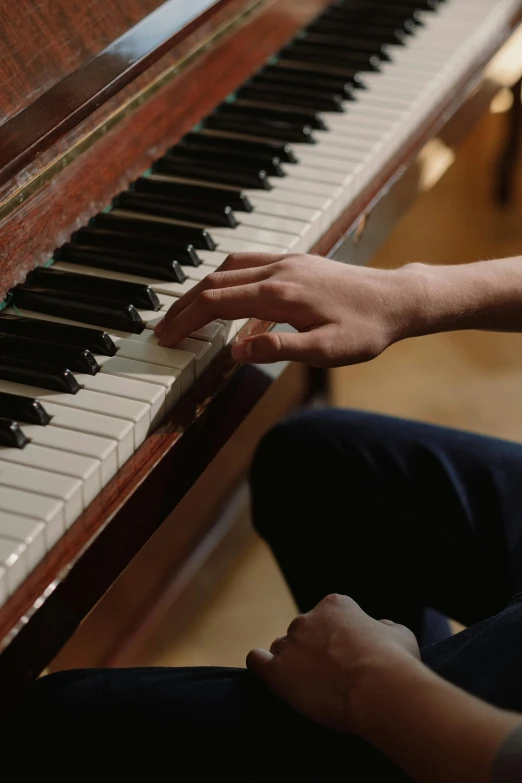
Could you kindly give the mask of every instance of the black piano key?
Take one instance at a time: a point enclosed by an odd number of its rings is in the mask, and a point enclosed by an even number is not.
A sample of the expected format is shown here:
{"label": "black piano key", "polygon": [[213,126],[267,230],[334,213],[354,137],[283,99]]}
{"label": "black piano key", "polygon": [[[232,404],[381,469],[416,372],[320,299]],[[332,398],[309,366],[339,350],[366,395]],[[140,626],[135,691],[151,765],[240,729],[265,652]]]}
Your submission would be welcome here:
{"label": "black piano key", "polygon": [[9,357],[0,356],[0,378],[6,380],[65,393],[76,394],[81,388],[72,372],[67,368],[59,368],[42,363]]}
{"label": "black piano key", "polygon": [[117,349],[113,341],[106,332],[100,330],[64,324],[32,318],[0,313],[0,334],[8,334],[34,338],[62,344],[81,347],[87,349],[96,354],[111,356],[115,355]]}
{"label": "black piano key", "polygon": [[141,333],[145,326],[139,314],[133,305],[123,303],[81,294],[60,294],[50,290],[39,287],[33,287],[22,284],[13,289],[13,299],[12,304],[19,309],[25,309],[81,322],[134,333]]}
{"label": "black piano key", "polygon": [[295,77],[305,78],[318,87],[323,83],[342,85],[347,85],[355,90],[366,89],[366,85],[364,81],[364,73],[356,69],[345,68],[334,71],[330,68],[317,64],[287,60],[288,59],[279,59],[275,64],[268,66],[259,73],[271,72],[275,73],[278,72]]}
{"label": "black piano key", "polygon": [[26,279],[26,283],[47,288],[54,291],[91,294],[101,299],[105,298],[133,305],[137,308],[156,311],[161,308],[161,304],[155,291],[149,286],[144,284],[122,281],[82,274],[64,272],[59,270],[38,268],[30,272]]}
{"label": "black piano key", "polygon": [[165,222],[156,221],[152,219],[144,219],[117,215],[113,213],[99,215],[90,222],[94,227],[130,235],[157,242],[166,241],[191,245],[199,249],[215,250],[217,246],[209,233],[206,229]]}
{"label": "black piano key", "polygon": [[409,13],[405,16],[399,17],[377,9],[365,10],[352,10],[342,7],[333,7],[327,10],[324,16],[329,19],[334,19],[351,25],[355,33],[360,23],[366,27],[376,27],[380,30],[389,30],[393,33],[398,32],[396,31],[409,33],[418,26],[416,22]]}
{"label": "black piano key", "polygon": [[147,214],[170,218],[176,220],[211,226],[221,226],[234,228],[239,224],[230,205],[206,209],[196,204],[191,204],[182,200],[177,200],[156,194],[130,192],[126,192],[117,197],[114,201],[114,206],[141,214]]}
{"label": "black piano key", "polygon": [[124,232],[109,231],[105,229],[89,227],[80,230],[73,235],[73,242],[80,244],[101,247],[112,253],[115,250],[134,255],[139,255],[143,261],[150,259],[151,263],[171,269],[173,260],[177,261],[182,265],[199,266],[201,261],[193,245],[170,240],[167,242],[158,238],[144,238]]}
{"label": "black piano key", "polygon": [[334,5],[326,9],[325,16],[327,17],[343,19],[375,25],[381,27],[388,27],[400,29],[407,29],[412,23],[417,24],[415,14],[419,15],[420,9],[412,7],[408,8],[400,4],[390,3],[386,4],[380,3],[372,3],[371,6],[357,6],[344,3],[338,6]]}
{"label": "black piano key", "polygon": [[7,419],[11,419],[20,422],[44,426],[48,424],[52,418],[38,400],[14,394],[4,392],[0,392],[0,417]]}
{"label": "black piano key", "polygon": [[1,418],[0,419],[0,446],[23,449],[30,441],[22,431],[17,421]]}
{"label": "black piano key", "polygon": [[316,62],[309,59],[292,57],[287,53],[278,60],[278,64],[281,68],[302,69],[303,72],[310,73],[317,77],[324,75],[326,77],[341,77],[345,79],[354,79],[362,76],[364,79],[364,73],[347,65],[338,65],[328,64],[324,62]]}
{"label": "black piano key", "polygon": [[71,243],[67,243],[54,253],[55,259],[99,269],[104,269],[143,277],[153,280],[161,280],[182,283],[186,280],[186,276],[178,262],[172,260],[168,262],[163,261],[159,264],[152,263],[149,256],[144,256],[114,249],[106,251],[100,247]]}
{"label": "black piano key", "polygon": [[[253,212],[253,206],[245,193],[231,188],[222,188],[212,185],[207,186],[191,184],[177,181],[173,179],[157,179],[143,177],[135,181],[129,189],[142,193],[153,193],[178,199],[203,206],[209,205],[214,206],[230,206],[234,211],[245,212]],[[156,170],[154,163],[153,169]]]}
{"label": "black piano key", "polygon": [[[344,67],[353,68],[353,64],[348,53],[337,50],[327,48],[300,46],[287,47],[283,52],[281,56],[285,58],[310,64],[318,64],[334,66],[342,68]],[[381,60],[376,56],[372,56],[368,58],[368,68],[361,68],[362,71],[369,71],[376,72],[380,70]]]}
{"label": "black piano key", "polygon": [[308,32],[304,35],[302,40],[306,41],[309,45],[330,47],[332,50],[351,51],[363,51],[373,55],[377,55],[381,60],[390,61],[392,58],[393,47],[388,44],[377,41],[360,40],[354,37],[342,35],[337,27],[335,30],[322,30],[319,32]]}
{"label": "black piano key", "polygon": [[202,132],[188,134],[181,140],[184,145],[201,147],[200,146],[210,149],[222,150],[239,154],[252,154],[265,156],[269,158],[274,157],[278,158],[281,162],[294,164],[298,163],[298,159],[292,147],[288,144],[281,144],[266,142],[258,142],[242,140]]}
{"label": "black piano key", "polygon": [[362,12],[364,13],[384,15],[388,18],[401,20],[410,19],[418,23],[422,22],[421,11],[416,8],[412,5],[400,2],[372,2],[370,9],[366,0],[345,0],[339,5],[333,5],[332,8],[339,9],[347,15],[354,12]]}
{"label": "black piano key", "polygon": [[[338,31],[344,29],[355,38],[360,41],[365,40],[374,41],[401,46],[405,45],[410,36],[408,32],[403,28],[399,28],[393,24],[389,25],[384,24],[378,25],[373,23],[373,20],[366,23],[350,22],[347,18],[346,23],[341,19],[331,17],[330,21],[337,26]],[[324,15],[323,19],[329,19],[328,15]]]}
{"label": "black piano key", "polygon": [[225,163],[222,167],[218,163],[198,162],[189,158],[184,158],[179,155],[175,157],[167,156],[157,162],[155,170],[159,172],[206,182],[215,182],[219,184],[235,186],[241,188],[245,187],[253,189],[270,190],[271,186],[266,171],[262,170],[251,170],[241,171],[237,169],[227,168]]}
{"label": "black piano key", "polygon": [[353,80],[347,80],[340,78],[292,69],[275,65],[270,65],[261,70],[252,81],[261,84],[280,84],[291,87],[295,86],[300,89],[312,89],[323,94],[341,94],[346,101],[355,99],[358,86]]}
{"label": "black piano key", "polygon": [[301,125],[267,120],[263,121],[258,117],[246,118],[223,114],[213,114],[205,120],[206,126],[210,128],[254,137],[258,139],[275,139],[285,142],[298,142],[312,144],[317,143],[310,125]]}
{"label": "black piano key", "polygon": [[280,159],[275,156],[268,156],[221,150],[217,150],[204,144],[200,145],[187,145],[182,142],[174,149],[168,153],[167,157],[176,157],[176,150],[185,158],[189,158],[198,161],[207,161],[211,163],[217,162],[221,166],[225,164],[228,167],[244,169],[263,170],[269,175],[280,177],[285,176],[285,172],[281,165]]}
{"label": "black piano key", "polygon": [[328,130],[327,125],[319,113],[313,111],[299,110],[291,110],[283,108],[272,108],[247,106],[237,101],[233,103],[225,103],[220,105],[213,114],[216,115],[230,115],[243,117],[250,120],[252,118],[261,118],[263,122],[271,121],[287,123],[299,126],[307,125],[313,129],[324,130]]}
{"label": "black piano key", "polygon": [[167,238],[172,241],[184,245],[191,245],[198,249],[215,250],[217,246],[207,229],[151,220],[143,220],[139,218],[119,216],[112,212],[107,214],[101,213],[90,221],[90,225],[101,229],[135,235],[153,240]]}
{"label": "black piano key", "polygon": [[94,375],[100,370],[99,365],[91,352],[81,347],[65,345],[21,336],[0,334],[0,354],[5,357],[19,358],[29,361],[41,362],[56,367],[66,367],[72,371]]}
{"label": "black piano key", "polygon": [[343,98],[340,94],[324,95],[312,90],[298,89],[294,85],[288,86],[262,82],[254,81],[237,91],[237,95],[240,101],[244,99],[270,104],[284,104],[321,111],[344,112]]}
{"label": "black piano key", "polygon": [[[409,38],[409,33],[401,30],[393,34],[376,27],[374,36],[371,32],[371,25],[364,25],[364,35],[359,36],[359,30],[363,25],[347,20],[325,17],[318,20],[309,28],[313,34],[326,35],[334,35],[338,37],[346,36],[346,51],[363,51],[372,52],[387,61],[393,54],[393,47],[403,45]],[[417,25],[413,24],[413,28],[417,30]]]}

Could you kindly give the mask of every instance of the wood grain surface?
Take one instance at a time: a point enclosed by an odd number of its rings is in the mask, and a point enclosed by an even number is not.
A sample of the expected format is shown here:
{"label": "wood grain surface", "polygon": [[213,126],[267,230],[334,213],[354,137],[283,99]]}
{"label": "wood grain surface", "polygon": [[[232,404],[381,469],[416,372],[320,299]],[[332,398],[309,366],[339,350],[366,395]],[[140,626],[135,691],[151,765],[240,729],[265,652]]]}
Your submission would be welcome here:
{"label": "wood grain surface", "polygon": [[74,72],[161,4],[161,0],[59,0],[1,0],[0,5],[0,125],[29,105],[67,76]]}

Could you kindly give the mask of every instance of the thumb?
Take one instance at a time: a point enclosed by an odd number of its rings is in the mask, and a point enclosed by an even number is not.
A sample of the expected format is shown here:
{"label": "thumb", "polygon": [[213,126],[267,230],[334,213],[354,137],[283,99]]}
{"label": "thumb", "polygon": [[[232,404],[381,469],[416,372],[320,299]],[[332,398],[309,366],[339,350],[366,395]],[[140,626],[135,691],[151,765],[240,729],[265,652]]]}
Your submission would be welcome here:
{"label": "thumb", "polygon": [[272,363],[287,360],[321,364],[324,360],[324,353],[322,354],[320,344],[320,338],[315,331],[301,333],[281,332],[271,332],[247,338],[232,345],[232,356],[237,361],[245,363]]}
{"label": "thumb", "polygon": [[250,651],[247,656],[246,663],[248,669],[262,680],[267,683],[270,681],[270,671],[272,662],[274,657],[273,654],[264,649],[258,648]]}

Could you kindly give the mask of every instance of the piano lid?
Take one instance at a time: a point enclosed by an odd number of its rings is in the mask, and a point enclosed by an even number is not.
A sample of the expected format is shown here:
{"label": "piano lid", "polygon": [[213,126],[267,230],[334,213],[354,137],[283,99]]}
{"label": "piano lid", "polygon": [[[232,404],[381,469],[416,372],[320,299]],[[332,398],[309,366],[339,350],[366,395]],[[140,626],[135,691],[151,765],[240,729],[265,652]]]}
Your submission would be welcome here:
{"label": "piano lid", "polygon": [[2,51],[0,62],[0,182],[5,182],[11,174],[29,162],[157,60],[177,42],[191,31],[191,23],[202,22],[202,15],[212,13],[212,9],[228,4],[226,0],[169,0],[161,5],[155,0],[133,0],[125,3],[123,8],[114,0],[96,0],[87,7],[76,0],[61,0],[51,3],[23,1],[18,3],[1,3]]}

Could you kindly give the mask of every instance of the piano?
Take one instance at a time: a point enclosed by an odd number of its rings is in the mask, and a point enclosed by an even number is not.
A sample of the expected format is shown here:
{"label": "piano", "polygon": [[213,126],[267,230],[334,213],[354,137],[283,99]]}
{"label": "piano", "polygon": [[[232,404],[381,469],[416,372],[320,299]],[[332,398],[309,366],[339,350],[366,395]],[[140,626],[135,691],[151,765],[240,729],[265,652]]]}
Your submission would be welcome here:
{"label": "piano", "polygon": [[478,92],[484,68],[521,19],[521,0],[184,0],[80,3],[27,1],[2,5],[2,56],[0,60],[0,650],[0,690],[5,711],[58,652],[111,585],[196,482],[233,433],[269,390],[271,378],[256,368],[235,366],[227,347],[233,339],[273,327],[257,321],[212,322],[173,349],[159,348],[152,329],[171,304],[236,251],[315,253],[353,260],[342,247],[358,248],[369,215],[378,212],[421,150]]}

